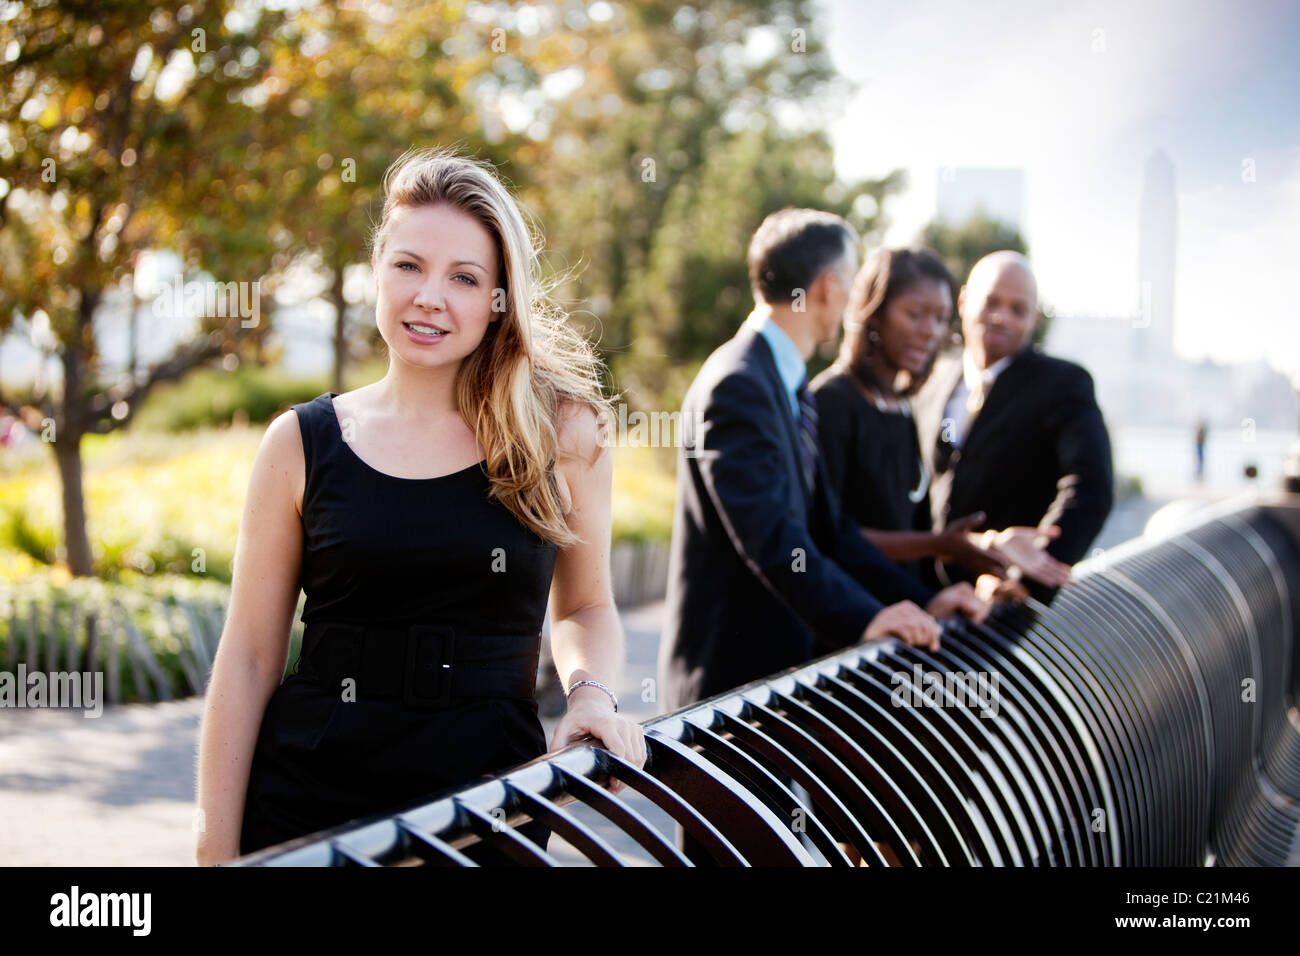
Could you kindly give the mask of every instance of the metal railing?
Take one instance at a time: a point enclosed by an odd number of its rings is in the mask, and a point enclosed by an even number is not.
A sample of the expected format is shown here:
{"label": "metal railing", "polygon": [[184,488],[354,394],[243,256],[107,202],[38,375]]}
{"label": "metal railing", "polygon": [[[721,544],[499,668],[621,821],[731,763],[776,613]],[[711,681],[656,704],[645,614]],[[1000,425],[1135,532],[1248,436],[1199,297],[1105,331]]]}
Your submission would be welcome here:
{"label": "metal railing", "polygon": [[[673,832],[679,826],[697,845],[691,859],[726,865],[1294,865],[1300,862],[1300,723],[1296,708],[1296,624],[1300,608],[1300,507],[1249,503],[1215,507],[1163,541],[1135,540],[1081,566],[1077,582],[1052,604],[1000,610],[984,624],[950,623],[934,654],[893,642],[857,646],[644,723],[651,759],[642,771],[590,745],[575,745],[490,780],[397,812],[355,822],[249,855],[239,865],[477,865],[486,860],[534,866],[570,863],[690,865]],[[546,850],[517,829],[532,819],[552,830]],[[615,798],[603,786],[613,777],[629,788]]]}

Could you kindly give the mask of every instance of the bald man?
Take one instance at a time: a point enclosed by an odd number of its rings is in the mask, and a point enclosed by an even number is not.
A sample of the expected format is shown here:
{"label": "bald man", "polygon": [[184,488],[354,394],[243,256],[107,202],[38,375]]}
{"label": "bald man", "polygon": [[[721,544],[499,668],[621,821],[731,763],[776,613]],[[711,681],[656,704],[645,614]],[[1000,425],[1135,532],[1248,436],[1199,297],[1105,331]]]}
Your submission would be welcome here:
{"label": "bald man", "polygon": [[[951,518],[984,511],[987,529],[1017,526],[1060,527],[1059,535],[1045,547],[1054,558],[1072,565],[1086,556],[1109,513],[1113,498],[1111,450],[1108,433],[1095,399],[1092,377],[1081,366],[1044,354],[1029,342],[1040,317],[1036,280],[1029,262],[1019,252],[1001,251],[986,256],[975,265],[957,300],[965,347],[959,355],[942,355],[915,403],[918,430],[932,474],[931,496],[936,528],[943,528]],[[957,581],[970,577],[961,567],[935,563],[935,582]],[[1030,594],[1047,603],[1055,590],[1026,580]]]}

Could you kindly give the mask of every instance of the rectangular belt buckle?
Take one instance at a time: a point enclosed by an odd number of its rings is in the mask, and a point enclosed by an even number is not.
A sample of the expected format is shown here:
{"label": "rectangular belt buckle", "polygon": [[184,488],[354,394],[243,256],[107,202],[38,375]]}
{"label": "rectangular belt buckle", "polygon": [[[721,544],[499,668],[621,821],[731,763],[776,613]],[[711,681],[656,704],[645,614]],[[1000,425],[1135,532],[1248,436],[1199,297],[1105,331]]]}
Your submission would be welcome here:
{"label": "rectangular belt buckle", "polygon": [[408,630],[405,674],[403,678],[403,703],[416,708],[433,710],[446,708],[451,704],[452,670],[454,658],[454,632],[449,626],[415,625]]}

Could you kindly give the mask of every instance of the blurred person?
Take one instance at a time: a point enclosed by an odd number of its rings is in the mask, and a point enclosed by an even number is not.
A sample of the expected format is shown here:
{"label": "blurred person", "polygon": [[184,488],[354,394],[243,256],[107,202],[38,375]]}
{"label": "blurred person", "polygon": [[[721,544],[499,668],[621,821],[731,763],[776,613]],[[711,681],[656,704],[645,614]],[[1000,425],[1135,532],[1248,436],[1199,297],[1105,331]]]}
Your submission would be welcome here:
{"label": "blurred person", "polygon": [[[377,329],[388,347],[389,369],[380,381],[343,394],[326,393],[271,422],[255,460],[236,551],[230,610],[214,663],[201,732],[198,795],[203,822],[196,852],[200,864],[217,863],[335,825],[405,805],[539,756],[548,749],[533,695],[543,624],[550,598],[552,655],[567,692],[567,710],[550,742],[553,749],[590,735],[612,753],[640,767],[647,756],[641,727],[618,713],[611,685],[623,662],[623,636],[610,585],[611,453],[603,433],[611,418],[594,352],[549,303],[540,282],[535,240],[514,200],[487,165],[446,151],[424,150],[403,155],[384,176],[385,202],[373,242]],[[306,592],[303,647],[298,669],[281,683],[299,588]],[[550,831],[534,820],[521,829],[544,847]],[[482,842],[464,851],[483,862],[498,860]]]}
{"label": "blurred person", "polygon": [[39,409],[30,405],[24,405],[20,407],[18,416],[0,415],[0,443],[11,449],[22,449],[39,444],[44,417]]}
{"label": "blurred person", "polygon": [[[1108,433],[1096,400],[1091,376],[1080,366],[1045,354],[1029,342],[1040,317],[1036,279],[1025,256],[1006,250],[989,254],[975,264],[956,301],[965,345],[959,355],[940,355],[915,404],[918,433],[935,477],[930,486],[934,527],[947,527],[953,515],[983,514],[989,527],[1035,526],[1043,531],[1045,552],[1058,561],[1071,566],[1083,558],[1103,526],[1113,502],[1112,458]],[[971,577],[960,564],[936,558],[933,579],[940,583]],[[1049,603],[1057,589],[1041,582],[1022,582],[1035,598]]]}
{"label": "blurred person", "polygon": [[1194,434],[1195,462],[1194,480],[1198,483],[1204,482],[1205,453],[1208,436],[1208,423],[1204,415],[1197,418]]}
{"label": "blurred person", "polygon": [[941,531],[932,530],[929,470],[922,455],[911,403],[931,371],[940,346],[950,333],[956,292],[954,280],[941,259],[931,249],[879,249],[866,260],[854,283],[845,320],[845,334],[836,361],[812,381],[827,478],[845,510],[879,549],[911,574],[923,575],[922,558],[937,558],[960,564],[977,578],[977,590],[986,595],[1019,596],[1025,592],[1011,583],[1010,569],[1054,587],[1069,581],[1069,567],[1046,554],[1038,543],[1060,532],[1055,528],[1042,535],[1033,527],[1016,527],[978,534],[986,516],[978,512],[951,520]]}
{"label": "blurred person", "polygon": [[898,568],[867,539],[843,510],[826,476],[805,364],[818,344],[837,338],[857,263],[856,234],[843,218],[816,210],[787,208],[767,216],[750,243],[748,262],[755,307],[734,335],[706,360],[685,396],[664,630],[659,659],[661,705],[669,711],[853,643],[896,637],[911,645],[937,649],[940,632],[936,618],[961,611],[981,620],[989,609],[966,583],[937,592]]}

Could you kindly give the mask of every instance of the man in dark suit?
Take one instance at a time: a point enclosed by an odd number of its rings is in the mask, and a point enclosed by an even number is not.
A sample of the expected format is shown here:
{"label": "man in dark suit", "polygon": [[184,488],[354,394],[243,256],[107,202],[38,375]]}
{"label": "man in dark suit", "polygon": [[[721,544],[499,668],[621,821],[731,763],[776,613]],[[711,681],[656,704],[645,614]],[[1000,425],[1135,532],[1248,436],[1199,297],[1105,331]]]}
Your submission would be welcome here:
{"label": "man in dark suit", "polygon": [[684,399],[665,623],[659,658],[661,708],[669,711],[862,640],[897,637],[911,644],[937,648],[939,629],[934,617],[962,611],[982,620],[988,609],[967,583],[936,593],[887,559],[844,513],[825,479],[813,398],[808,390],[805,364],[817,345],[837,338],[857,262],[857,235],[841,217],[806,209],[784,209],[767,217],[750,243],[749,268],[756,306],[737,333],[706,360]]}
{"label": "man in dark suit", "polygon": [[[915,403],[918,432],[932,468],[931,500],[937,529],[953,517],[983,511],[987,527],[1036,526],[1043,530],[1046,552],[1069,565],[1084,558],[1108,516],[1113,500],[1111,450],[1107,430],[1095,399],[1092,378],[1081,366],[1044,354],[1029,342],[1040,316],[1035,278],[1026,258],[1018,253],[1003,250],[986,256],[975,265],[957,300],[965,347],[960,355],[942,355]],[[969,577],[959,566],[936,563],[936,583]],[[1025,579],[1030,594],[1047,603],[1056,590]]]}

